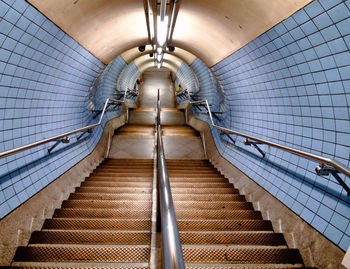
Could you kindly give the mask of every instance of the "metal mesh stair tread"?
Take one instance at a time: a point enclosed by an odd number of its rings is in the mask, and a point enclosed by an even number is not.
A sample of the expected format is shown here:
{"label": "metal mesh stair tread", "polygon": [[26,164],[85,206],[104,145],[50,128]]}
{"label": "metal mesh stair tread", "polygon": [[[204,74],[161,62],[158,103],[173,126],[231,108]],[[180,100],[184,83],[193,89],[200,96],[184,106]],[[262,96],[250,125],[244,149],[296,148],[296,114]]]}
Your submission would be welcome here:
{"label": "metal mesh stair tread", "polygon": [[191,194],[239,194],[239,192],[237,189],[229,188],[220,188],[222,187],[214,188],[197,188],[175,187],[171,189],[171,192],[174,194],[186,193]]}
{"label": "metal mesh stair tread", "polygon": [[272,225],[270,221],[262,220],[250,220],[252,219],[246,220],[243,219],[239,220],[225,220],[221,219],[215,220],[216,219],[207,220],[209,219],[204,220],[182,219],[178,219],[177,223],[179,231],[273,231]]}
{"label": "metal mesh stair tread", "polygon": [[152,177],[153,175],[153,171],[151,172],[146,173],[132,172],[123,172],[125,173],[119,172],[118,173],[112,172],[108,172],[100,171],[98,172],[93,172],[91,175],[96,177],[101,176],[109,176],[128,177]]}
{"label": "metal mesh stair tread", "polygon": [[182,245],[191,245],[195,244],[204,245],[236,245],[267,246],[286,246],[286,242],[283,235],[278,233],[257,233],[247,232],[243,233],[231,232],[214,232],[216,231],[208,232],[195,232],[187,231],[189,232],[180,231],[180,238]]}
{"label": "metal mesh stair tread", "polygon": [[91,264],[90,266],[85,263],[83,264],[75,263],[69,262],[71,263],[61,263],[58,265],[55,263],[46,262],[46,263],[41,262],[38,264],[34,263],[36,262],[31,262],[32,265],[28,265],[28,262],[26,262],[22,265],[20,265],[24,262],[16,262],[15,265],[10,268],[17,269],[71,269],[147,269],[150,267],[148,266],[143,266],[144,263],[130,263],[130,265],[128,265],[124,263],[120,264],[121,263],[105,263]]}
{"label": "metal mesh stair tread", "polygon": [[99,209],[103,208],[118,209],[128,209],[132,208],[138,210],[150,210],[152,205],[152,201],[150,200],[136,200],[138,201],[130,200],[119,200],[115,201],[111,200],[65,200],[62,204],[62,208],[94,208]]}
{"label": "metal mesh stair tread", "polygon": [[220,182],[212,182],[198,183],[191,182],[193,183],[177,182],[171,182],[170,184],[171,188],[230,188],[234,186],[230,183]]}
{"label": "metal mesh stair tread", "polygon": [[47,247],[37,247],[39,246],[32,247],[20,247],[18,248],[14,257],[14,261],[22,261],[61,262],[70,262],[68,261],[77,262],[148,262],[150,255],[150,247],[139,247],[135,246],[131,247],[109,247],[105,246],[87,247]]}
{"label": "metal mesh stair tread", "polygon": [[85,182],[94,181],[104,181],[123,182],[152,182],[152,177],[139,177],[129,176],[121,177],[116,175],[114,176],[95,176],[91,175],[90,177],[85,180]]}
{"label": "metal mesh stair tread", "polygon": [[93,192],[94,193],[122,193],[120,194],[127,193],[150,193],[152,192],[151,188],[133,187],[77,187],[76,190],[77,193]]}
{"label": "metal mesh stair tread", "polygon": [[111,193],[99,193],[89,192],[91,193],[85,192],[87,193],[74,193],[70,194],[69,199],[85,199],[106,200],[150,200],[152,194],[150,193],[138,193],[136,197],[133,193],[117,193],[119,194]]}
{"label": "metal mesh stair tread", "polygon": [[43,229],[67,229],[74,230],[72,229],[79,230],[89,229],[110,230],[150,230],[152,224],[151,219],[85,219],[63,218],[54,218],[52,219],[46,219],[43,226]]}
{"label": "metal mesh stair tread", "polygon": [[246,210],[232,210],[228,211],[214,210],[176,210],[175,214],[178,220],[185,219],[240,219],[262,219],[261,213],[260,211]]}
{"label": "metal mesh stair tread", "polygon": [[219,177],[201,178],[197,177],[173,177],[171,178],[170,179],[170,183],[180,182],[187,183],[215,183],[228,182],[226,179]]}
{"label": "metal mesh stair tread", "polygon": [[54,213],[54,217],[63,218],[117,218],[138,219],[145,219],[150,218],[152,213],[151,210],[143,210],[113,209],[78,209],[65,208],[61,209],[56,209]]}
{"label": "metal mesh stair tread", "polygon": [[174,203],[175,209],[179,209],[188,210],[190,209],[195,210],[199,209],[206,210],[204,209],[225,210],[252,210],[254,209],[252,204],[248,202],[240,201],[220,201],[222,202],[214,201],[181,201],[175,200]]}
{"label": "metal mesh stair tread", "polygon": [[146,188],[150,188],[152,187],[152,183],[150,182],[119,182],[101,181],[86,181],[81,183],[81,187],[129,187],[140,188],[138,187]]}
{"label": "metal mesh stair tread", "polygon": [[180,200],[183,201],[234,201],[246,201],[244,196],[239,194],[230,194],[224,193],[220,194],[204,193],[206,194],[200,193],[195,193],[197,194],[191,193],[192,194],[186,193],[174,193],[173,191],[173,197],[174,201]]}
{"label": "metal mesh stair tread", "polygon": [[87,244],[116,245],[149,245],[151,241],[151,233],[142,231],[138,232],[118,232],[88,231],[37,231],[32,233],[31,240],[30,238],[29,244]]}
{"label": "metal mesh stair tread", "polygon": [[283,263],[292,264],[303,264],[302,259],[298,250],[294,249],[287,249],[265,248],[203,248],[183,247],[183,254],[185,263],[186,262],[219,263],[240,264],[250,263],[251,264],[262,264],[266,263],[271,264],[279,264]]}

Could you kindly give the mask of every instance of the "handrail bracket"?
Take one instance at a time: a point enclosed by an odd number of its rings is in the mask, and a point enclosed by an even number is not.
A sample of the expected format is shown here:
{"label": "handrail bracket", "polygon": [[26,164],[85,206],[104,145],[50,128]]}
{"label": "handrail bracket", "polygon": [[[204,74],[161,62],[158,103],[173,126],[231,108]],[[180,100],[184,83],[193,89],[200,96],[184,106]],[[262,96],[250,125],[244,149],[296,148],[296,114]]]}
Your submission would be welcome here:
{"label": "handrail bracket", "polygon": [[346,191],[348,196],[350,196],[350,189],[344,181],[344,180],[337,174],[341,172],[334,167],[326,164],[321,163],[321,164],[316,167],[315,170],[317,175],[322,176],[329,176],[330,173]]}
{"label": "handrail bracket", "polygon": [[263,144],[263,143],[252,141],[247,138],[246,139],[244,143],[244,144],[249,146],[252,145],[257,149],[262,156],[263,158],[267,155],[266,154],[258,145],[259,144]]}
{"label": "handrail bracket", "polygon": [[50,154],[53,149],[57,147],[60,143],[68,144],[70,142],[70,138],[67,136],[63,138],[57,140],[55,144],[48,149],[48,153]]}

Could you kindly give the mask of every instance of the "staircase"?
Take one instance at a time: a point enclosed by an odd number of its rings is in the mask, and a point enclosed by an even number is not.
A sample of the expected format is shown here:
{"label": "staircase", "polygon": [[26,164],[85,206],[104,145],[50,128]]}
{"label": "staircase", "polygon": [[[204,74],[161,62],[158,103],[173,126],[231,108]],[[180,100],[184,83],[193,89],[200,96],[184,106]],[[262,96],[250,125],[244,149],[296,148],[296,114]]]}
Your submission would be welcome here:
{"label": "staircase", "polygon": [[70,196],[68,200],[64,201],[61,208],[56,210],[52,219],[45,220],[42,230],[33,233],[27,247],[21,247],[17,249],[12,265],[21,268],[115,268],[149,268],[151,235],[152,198],[153,160],[145,159],[106,159]]}
{"label": "staircase", "polygon": [[167,166],[180,236],[186,268],[227,268],[242,267],[259,268],[268,266],[273,268],[302,267],[303,262],[298,250],[288,248],[283,234],[274,232],[270,221],[263,220],[260,212],[254,210],[252,204],[246,201],[244,196],[236,189],[206,160],[167,160]]}
{"label": "staircase", "polygon": [[[153,159],[106,159],[70,196],[68,200],[64,201],[61,208],[56,210],[52,219],[46,219],[41,231],[33,232],[28,246],[18,248],[12,264],[16,268],[150,268],[153,164]],[[167,159],[167,165],[177,220],[186,268],[234,268],[238,267],[261,268],[290,268],[303,267],[303,262],[298,250],[288,248],[283,235],[274,232],[270,221],[263,220],[260,212],[254,210],[253,206],[206,160]],[[170,127],[168,136],[176,135],[178,131]],[[133,126],[126,128],[128,132],[133,130]],[[134,132],[148,132],[143,129]],[[179,135],[184,135],[183,129]],[[192,133],[188,130],[184,132]]]}

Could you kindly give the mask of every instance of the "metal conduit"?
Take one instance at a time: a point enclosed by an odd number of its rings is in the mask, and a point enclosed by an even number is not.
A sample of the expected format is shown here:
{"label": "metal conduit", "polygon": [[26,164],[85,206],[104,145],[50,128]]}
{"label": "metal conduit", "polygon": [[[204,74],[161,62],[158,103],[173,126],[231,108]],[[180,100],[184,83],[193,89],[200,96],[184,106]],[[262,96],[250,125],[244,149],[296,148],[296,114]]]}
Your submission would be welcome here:
{"label": "metal conduit", "polygon": [[182,250],[178,230],[173,202],[166,165],[163,143],[161,134],[159,89],[158,88],[157,106],[156,111],[157,117],[156,121],[157,139],[157,155],[158,175],[158,179],[160,214],[163,247],[162,267],[166,269],[184,269],[185,267],[182,254]]}

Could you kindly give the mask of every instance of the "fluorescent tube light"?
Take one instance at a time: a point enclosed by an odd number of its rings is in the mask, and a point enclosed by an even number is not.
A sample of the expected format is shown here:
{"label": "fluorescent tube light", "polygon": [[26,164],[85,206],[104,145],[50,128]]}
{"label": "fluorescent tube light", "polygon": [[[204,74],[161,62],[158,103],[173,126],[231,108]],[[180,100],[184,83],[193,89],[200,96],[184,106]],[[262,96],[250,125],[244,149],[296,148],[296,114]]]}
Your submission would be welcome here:
{"label": "fluorescent tube light", "polygon": [[168,21],[168,16],[165,16],[163,21],[162,22],[160,16],[157,16],[157,44],[158,42],[159,46],[163,46],[165,43],[167,39]]}

